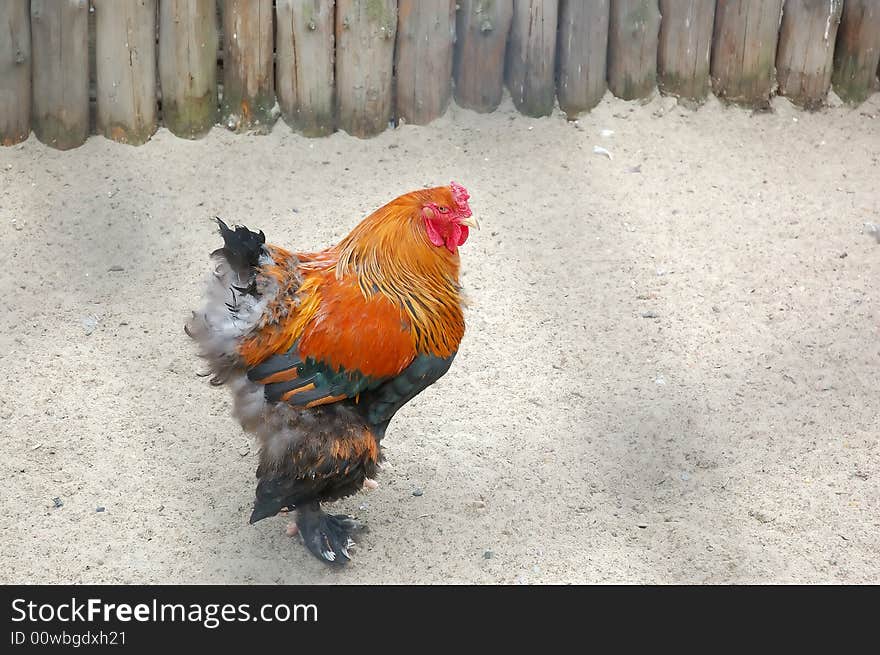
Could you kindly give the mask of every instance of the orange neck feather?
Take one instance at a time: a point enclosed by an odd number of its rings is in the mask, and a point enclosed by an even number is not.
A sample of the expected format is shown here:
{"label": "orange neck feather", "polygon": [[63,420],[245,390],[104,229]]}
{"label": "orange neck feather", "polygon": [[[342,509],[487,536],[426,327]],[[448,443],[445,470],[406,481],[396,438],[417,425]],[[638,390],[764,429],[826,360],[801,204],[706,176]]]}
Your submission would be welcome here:
{"label": "orange neck feather", "polygon": [[431,244],[426,234],[421,213],[422,204],[430,200],[429,190],[407,194],[382,207],[366,218],[333,249],[338,257],[335,268],[337,280],[353,273],[365,298],[380,292],[408,315],[412,325],[413,344],[416,351],[446,357],[456,351],[464,333],[463,303],[459,283],[459,254]]}

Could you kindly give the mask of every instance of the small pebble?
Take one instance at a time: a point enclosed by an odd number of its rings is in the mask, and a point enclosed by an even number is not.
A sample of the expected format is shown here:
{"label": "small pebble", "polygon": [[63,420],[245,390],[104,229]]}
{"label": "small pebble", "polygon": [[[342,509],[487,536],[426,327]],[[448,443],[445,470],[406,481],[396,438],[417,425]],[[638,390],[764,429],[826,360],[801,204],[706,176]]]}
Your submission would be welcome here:
{"label": "small pebble", "polygon": [[120,272],[125,270],[123,266],[116,264],[118,265],[113,265],[108,268],[109,273],[110,272]]}
{"label": "small pebble", "polygon": [[97,325],[98,321],[97,317],[93,315],[89,315],[81,318],[81,324],[85,334],[89,335],[93,332]]}
{"label": "small pebble", "polygon": [[61,508],[64,504],[60,497],[56,497],[52,499],[55,508]]}
{"label": "small pebble", "polygon": [[494,557],[494,553],[490,550],[486,550],[483,554],[483,558],[489,560],[487,559],[491,559]]}
{"label": "small pebble", "polygon": [[418,497],[422,496],[424,492],[421,488],[417,488],[412,491],[412,495],[416,497]]}
{"label": "small pebble", "polygon": [[95,511],[98,513],[102,513],[105,511],[105,507],[103,506],[98,506]]}
{"label": "small pebble", "polygon": [[641,312],[641,317],[644,318],[648,318],[650,319],[655,318],[659,318],[659,316],[656,312],[652,311]]}

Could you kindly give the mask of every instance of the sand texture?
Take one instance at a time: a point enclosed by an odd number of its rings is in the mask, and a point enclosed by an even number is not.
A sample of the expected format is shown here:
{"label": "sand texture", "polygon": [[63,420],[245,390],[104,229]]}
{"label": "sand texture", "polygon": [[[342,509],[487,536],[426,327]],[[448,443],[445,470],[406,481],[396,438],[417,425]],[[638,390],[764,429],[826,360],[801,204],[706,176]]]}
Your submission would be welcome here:
{"label": "sand texture", "polygon": [[[777,99],[772,113],[755,114],[711,101],[695,113],[664,97],[642,105],[608,98],[575,125],[558,114],[535,120],[516,113],[508,98],[494,114],[482,115],[454,107],[428,127],[405,126],[364,141],[339,133],[321,140],[298,137],[280,121],[268,137],[237,136],[216,128],[202,141],[181,140],[162,129],[142,148],[94,137],[70,152],[53,151],[34,140],[0,151],[0,248],[5,266],[0,281],[0,583],[241,583],[880,582],[880,246],[863,224],[880,222],[880,93],[857,109],[839,107],[808,115]],[[282,517],[247,525],[254,489],[255,447],[231,417],[228,390],[211,388],[181,326],[199,297],[208,252],[219,245],[211,215],[264,230],[270,241],[295,249],[317,249],[342,238],[365,214],[403,192],[454,180],[466,185],[481,227],[462,249],[463,279],[471,300],[467,334],[450,373],[405,408],[390,426],[379,489],[338,502],[333,510],[354,513],[370,526],[347,569],[330,570],[285,534]]]}

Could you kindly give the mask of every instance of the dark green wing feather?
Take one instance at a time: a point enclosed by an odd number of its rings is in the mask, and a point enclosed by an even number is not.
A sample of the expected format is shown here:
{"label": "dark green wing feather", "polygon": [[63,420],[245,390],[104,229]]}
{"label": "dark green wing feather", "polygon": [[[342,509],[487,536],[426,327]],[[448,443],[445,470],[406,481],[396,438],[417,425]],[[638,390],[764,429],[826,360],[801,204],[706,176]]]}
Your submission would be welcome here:
{"label": "dark green wing feather", "polygon": [[285,401],[293,405],[303,407],[316,402],[343,397],[356,399],[361,412],[371,425],[386,424],[400,408],[446,373],[455,357],[455,353],[446,358],[420,354],[398,375],[392,378],[373,378],[363,375],[358,371],[334,370],[323,363],[310,358],[302,358],[295,343],[287,353],[270,357],[248,371],[248,377],[253,381],[263,383],[267,400],[271,402]]}
{"label": "dark green wing feather", "polygon": [[446,358],[442,358],[429,355],[418,355],[412,363],[397,376],[386,381],[360,398],[360,404],[368,422],[376,426],[386,424],[401,407],[445,374],[451,365],[456,353]]}
{"label": "dark green wing feather", "polygon": [[270,357],[248,371],[248,376],[250,380],[264,384],[266,399],[271,402],[285,401],[296,406],[304,406],[324,400],[337,399],[341,397],[355,398],[362,392],[379,387],[388,379],[367,377],[358,371],[334,370],[325,363],[308,357],[303,359],[298,350],[297,342],[285,353]]}

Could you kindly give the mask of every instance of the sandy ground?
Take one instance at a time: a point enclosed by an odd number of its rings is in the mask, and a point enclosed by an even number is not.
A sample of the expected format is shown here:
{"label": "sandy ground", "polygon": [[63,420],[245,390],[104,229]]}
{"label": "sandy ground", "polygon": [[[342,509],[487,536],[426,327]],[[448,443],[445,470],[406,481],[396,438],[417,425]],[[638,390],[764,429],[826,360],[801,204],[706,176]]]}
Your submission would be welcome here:
{"label": "sandy ground", "polygon": [[[0,582],[217,583],[880,582],[879,245],[862,231],[865,221],[880,222],[880,94],[861,107],[805,115],[781,99],[769,115],[722,107],[715,100],[695,113],[660,98],[644,106],[610,99],[574,125],[557,116],[536,120],[517,115],[508,102],[492,116],[454,108],[430,127],[404,127],[363,142],[343,134],[315,141],[297,137],[282,123],[267,137],[237,137],[217,128],[202,142],[181,141],[162,129],[146,147],[130,148],[97,138],[66,154],[29,142],[0,151],[0,240],[4,262],[0,332]],[[326,568],[286,535],[281,517],[248,526],[256,449],[230,417],[228,391],[209,387],[182,326],[200,291],[207,253],[219,243],[208,217],[215,214],[264,230],[272,242],[312,250],[341,238],[363,215],[402,192],[452,179],[467,185],[483,228],[463,247],[463,280],[472,298],[467,335],[451,372],[398,415],[386,439],[388,460],[379,489],[337,504],[370,524],[352,565],[341,571]],[[592,152],[595,144],[609,149],[614,159]]]}

